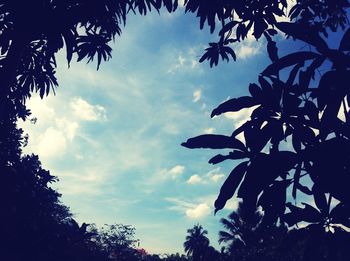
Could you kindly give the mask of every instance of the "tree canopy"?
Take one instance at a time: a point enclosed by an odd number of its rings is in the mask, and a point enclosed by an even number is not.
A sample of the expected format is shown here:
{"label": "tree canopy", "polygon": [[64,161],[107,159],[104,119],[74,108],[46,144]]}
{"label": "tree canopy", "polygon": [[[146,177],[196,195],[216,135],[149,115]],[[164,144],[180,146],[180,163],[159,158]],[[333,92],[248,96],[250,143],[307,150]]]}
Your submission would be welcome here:
{"label": "tree canopy", "polygon": [[[200,29],[207,23],[213,33],[216,25],[220,26],[219,35],[220,40],[216,43],[210,43],[200,61],[209,60],[210,66],[217,65],[220,57],[224,60],[228,60],[228,53],[234,58],[234,43],[244,40],[250,33],[258,40],[264,36],[271,63],[258,75],[258,83],[249,84],[249,95],[225,101],[212,111],[211,118],[229,112],[236,112],[246,108],[254,108],[249,120],[233,131],[231,136],[212,134],[201,135],[187,140],[181,145],[191,148],[232,149],[227,155],[218,154],[208,161],[212,164],[217,164],[225,160],[235,160],[239,162],[226,179],[215,202],[215,211],[222,209],[228,200],[235,195],[243,199],[243,203],[253,210],[257,206],[261,206],[265,213],[263,221],[267,224],[285,222],[292,226],[300,222],[307,222],[322,229],[330,229],[343,230],[337,224],[350,227],[350,194],[347,186],[350,180],[349,166],[350,162],[349,119],[349,105],[350,90],[347,84],[350,75],[349,40],[350,33],[347,14],[350,5],[348,1],[298,1],[293,2],[281,0],[261,1],[233,1],[203,2],[196,0],[188,0],[185,9],[190,12],[196,12],[200,20]],[[280,57],[278,53],[278,45],[274,39],[278,34],[306,44],[306,50],[292,52]],[[302,202],[302,207],[294,201],[300,198],[299,193],[313,196],[315,207],[308,202]],[[333,34],[340,36],[340,40],[335,44]],[[332,199],[336,199],[339,203],[332,209]],[[244,141],[237,139],[238,134],[244,134]],[[285,16],[288,21],[282,21]]]}
{"label": "tree canopy", "polygon": [[[350,114],[349,110],[350,92],[348,85],[350,78],[350,27],[348,22],[349,0],[296,0],[292,2],[285,0],[224,0],[214,1],[184,0],[185,11],[198,15],[201,30],[206,24],[212,33],[217,32],[219,38],[218,42],[211,42],[199,62],[209,61],[210,66],[218,65],[219,60],[236,60],[235,43],[243,41],[250,35],[266,43],[266,50],[271,62],[258,76],[258,81],[249,85],[249,95],[227,100],[212,111],[211,118],[230,112],[236,112],[246,108],[254,108],[249,120],[233,131],[231,135],[207,134],[189,139],[181,145],[191,148],[230,149],[228,154],[218,154],[209,160],[212,165],[227,160],[238,161],[222,186],[215,204],[215,212],[223,209],[227,201],[235,195],[243,200],[244,207],[253,213],[259,205],[264,213],[261,224],[268,227],[285,222],[291,227],[301,222],[307,223],[307,228],[291,234],[291,238],[302,238],[306,250],[302,260],[311,260],[317,252],[318,260],[343,260],[348,238],[343,226],[350,228],[350,193],[347,186],[350,182]],[[57,179],[44,169],[36,155],[22,155],[22,149],[27,139],[16,125],[17,118],[25,119],[31,114],[24,104],[34,91],[45,97],[59,85],[55,75],[57,51],[65,47],[68,66],[74,57],[79,61],[85,59],[89,62],[97,58],[97,67],[111,57],[110,41],[120,34],[129,12],[137,12],[144,16],[151,10],[158,11],[163,5],[170,13],[178,7],[177,0],[140,0],[136,1],[94,0],[36,0],[32,1],[4,0],[0,3],[0,145],[0,169],[3,176],[1,204],[5,211],[1,214],[2,231],[5,235],[1,242],[6,251],[0,253],[7,260],[22,260],[29,256],[39,260],[84,260],[98,256],[105,261],[114,250],[125,253],[128,259],[144,254],[135,250],[133,229],[126,226],[111,226],[108,231],[103,231],[97,236],[89,232],[87,224],[77,225],[68,208],[59,202],[60,195],[48,186]],[[202,227],[198,225],[191,229],[184,245],[186,251],[196,260],[202,260],[204,248],[208,248],[209,242]],[[282,36],[305,44],[306,48],[280,56],[276,36]],[[312,196],[313,202],[299,202],[301,194]],[[323,251],[319,251],[314,239],[322,240]],[[244,141],[238,138],[239,133],[244,135]],[[232,214],[232,219],[239,217]]]}

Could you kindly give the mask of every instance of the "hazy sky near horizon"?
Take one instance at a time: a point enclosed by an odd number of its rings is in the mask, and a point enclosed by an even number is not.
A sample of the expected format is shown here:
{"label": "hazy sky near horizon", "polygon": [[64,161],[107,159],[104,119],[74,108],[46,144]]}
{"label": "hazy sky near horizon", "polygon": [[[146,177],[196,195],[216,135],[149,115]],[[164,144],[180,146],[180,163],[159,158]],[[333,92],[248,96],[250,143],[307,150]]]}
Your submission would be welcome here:
{"label": "hazy sky near horizon", "polygon": [[190,150],[180,146],[187,138],[206,133],[230,134],[250,114],[247,110],[210,119],[210,112],[219,104],[229,98],[246,94],[250,82],[256,82],[258,75],[268,62],[264,43],[255,41],[252,37],[235,47],[238,58],[237,62],[221,62],[216,68],[210,68],[208,63],[199,64],[198,60],[209,42],[216,39],[216,34],[210,35],[207,29],[200,31],[198,18],[191,14],[185,14],[181,6],[176,13],[170,14],[162,11],[160,16],[155,12],[144,17],[129,15],[122,34],[113,44],[113,58],[108,62],[102,64],[100,70],[96,72],[96,63],[72,62],[68,69],[64,52],[59,53],[57,74],[59,85],[55,94],[41,100],[36,94],[27,104],[39,121],[34,125],[27,122],[21,125],[30,136],[29,145],[24,151],[38,154],[45,168],[61,180],[53,186],[62,194],[62,202],[69,206],[78,221],[100,225],[115,223],[130,224],[136,228],[136,235],[141,241],[140,246],[152,253],[182,252],[187,229],[198,223],[208,230],[211,244],[218,248],[218,232],[221,228],[219,220],[227,215],[237,204],[236,200],[231,200],[227,207],[214,216],[213,204],[224,180],[236,163],[228,162],[215,166],[208,164],[208,160],[217,153],[212,150]]}

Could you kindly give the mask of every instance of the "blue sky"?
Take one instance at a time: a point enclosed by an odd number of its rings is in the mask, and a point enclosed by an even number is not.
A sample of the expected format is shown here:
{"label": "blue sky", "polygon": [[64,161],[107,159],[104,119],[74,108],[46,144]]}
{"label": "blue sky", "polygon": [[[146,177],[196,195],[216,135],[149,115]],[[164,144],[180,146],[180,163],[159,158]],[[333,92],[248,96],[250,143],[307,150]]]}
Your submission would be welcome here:
{"label": "blue sky", "polygon": [[227,98],[246,94],[249,83],[257,80],[258,73],[262,71],[268,62],[263,43],[258,43],[251,37],[244,43],[236,47],[238,62],[221,62],[217,68],[209,68],[209,63],[199,64],[198,60],[209,42],[216,38],[206,30],[200,31],[198,21],[194,15],[185,14],[181,7],[175,14],[151,14],[144,17],[130,15],[121,37],[113,44],[113,58],[96,71],[96,64],[72,63],[68,70],[64,52],[59,53],[57,75],[60,85],[55,94],[41,100],[35,94],[28,104],[39,121],[34,125],[29,123],[21,124],[31,137],[26,152],[34,152],[40,156],[44,167],[61,180],[55,186],[62,195],[62,201],[69,206],[78,221],[100,225],[115,223],[131,224],[135,227],[143,248],[152,253],[183,252],[183,244],[187,229],[198,223],[208,230],[211,244],[219,249],[217,242],[221,216],[225,217],[238,203],[233,199],[225,209],[213,216],[213,203],[225,178],[236,163],[225,162],[219,166],[212,166],[207,162],[216,152],[209,150],[191,150],[181,147],[181,143],[191,137],[205,133],[217,133],[230,135],[233,129],[250,115],[247,110],[210,119],[210,111]]}

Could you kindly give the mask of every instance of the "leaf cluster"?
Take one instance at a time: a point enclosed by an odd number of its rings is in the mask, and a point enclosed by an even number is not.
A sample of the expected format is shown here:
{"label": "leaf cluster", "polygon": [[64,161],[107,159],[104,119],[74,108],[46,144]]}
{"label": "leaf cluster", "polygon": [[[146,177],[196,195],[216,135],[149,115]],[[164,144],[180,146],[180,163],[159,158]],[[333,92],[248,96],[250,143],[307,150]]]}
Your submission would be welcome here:
{"label": "leaf cluster", "polygon": [[[212,9],[198,1],[187,1],[188,11],[196,12],[201,19],[201,27],[207,19],[210,29],[214,27],[213,15],[222,22],[220,42],[224,39],[233,39],[233,42],[243,40],[250,29],[257,40],[264,35],[267,40],[267,51],[272,63],[262,71],[257,82],[249,85],[249,95],[225,101],[212,111],[212,117],[229,112],[236,112],[248,108],[253,108],[250,119],[233,131],[231,136],[212,134],[201,135],[187,140],[182,145],[189,148],[232,149],[227,155],[218,154],[208,161],[214,165],[225,160],[237,160],[238,162],[222,186],[215,204],[215,212],[223,208],[228,200],[236,194],[252,211],[257,206],[261,206],[265,213],[263,223],[272,224],[279,220],[292,226],[300,222],[308,222],[327,229],[341,224],[349,227],[350,210],[350,194],[346,186],[350,181],[349,176],[350,153],[349,104],[350,90],[348,86],[350,72],[349,43],[349,27],[346,16],[349,1],[296,1],[295,6],[291,8],[291,22],[279,22],[275,16],[283,16],[287,6],[285,1],[250,1],[245,6],[246,10],[232,1],[222,1]],[[272,39],[276,32],[276,28],[287,35],[304,42],[310,46],[310,51],[299,51],[279,57],[276,42]],[[304,209],[290,202],[291,198],[298,199],[298,193],[305,194],[313,197],[316,208],[304,202]],[[342,35],[337,49],[329,48],[328,30],[335,31]],[[209,59],[211,65],[217,64],[218,58],[207,51],[200,60]],[[238,27],[244,23],[250,25],[243,35]],[[341,202],[332,210],[331,202],[333,198]],[[244,143],[237,138],[239,134],[244,134]],[[305,182],[307,176],[311,181]],[[340,28],[346,31],[336,31]],[[345,117],[340,117],[341,112]],[[291,190],[291,195],[286,192]]]}

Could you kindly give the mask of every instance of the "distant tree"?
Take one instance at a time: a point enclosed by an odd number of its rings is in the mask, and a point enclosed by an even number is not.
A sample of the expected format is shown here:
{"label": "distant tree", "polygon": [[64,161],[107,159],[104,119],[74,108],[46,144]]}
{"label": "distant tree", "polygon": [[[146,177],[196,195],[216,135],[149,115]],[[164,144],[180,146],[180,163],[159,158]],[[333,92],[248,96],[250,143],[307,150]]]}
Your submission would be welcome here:
{"label": "distant tree", "polygon": [[168,254],[161,260],[168,261],[188,261],[188,259],[185,255],[181,255],[178,253],[174,254]]}
{"label": "distant tree", "polygon": [[[350,182],[350,115],[349,109],[350,91],[348,83],[350,79],[350,27],[348,21],[349,1],[339,0],[297,0],[293,2],[284,0],[250,1],[209,1],[187,0],[185,8],[189,12],[196,12],[200,20],[201,29],[207,21],[212,33],[219,26],[219,42],[211,43],[199,62],[209,60],[210,66],[217,65],[220,57],[224,60],[229,60],[230,54],[235,60],[234,44],[245,40],[250,33],[258,40],[264,38],[271,63],[259,74],[258,83],[249,84],[249,95],[226,101],[213,110],[211,116],[218,116],[227,112],[235,112],[255,106],[250,119],[233,131],[231,136],[212,134],[201,135],[188,140],[181,145],[190,148],[232,149],[228,154],[218,154],[208,161],[214,165],[225,160],[238,160],[239,162],[226,179],[215,202],[215,211],[222,209],[228,200],[236,194],[252,212],[257,206],[261,206],[264,212],[264,222],[274,224],[279,220],[293,226],[301,221],[318,225],[325,233],[340,224],[350,227],[350,192],[347,187]],[[279,33],[305,45],[305,50],[292,52],[282,56],[278,53],[278,43],[273,39]],[[313,197],[316,208],[305,201],[302,208],[299,204],[301,192]],[[236,138],[238,134],[243,134],[245,143]],[[334,198],[340,202],[332,209],[332,202]],[[288,4],[290,12],[286,13]]]}
{"label": "distant tree", "polygon": [[186,239],[184,243],[184,249],[187,254],[187,255],[192,257],[193,261],[202,261],[204,256],[205,251],[206,251],[209,246],[209,240],[207,236],[207,230],[204,230],[202,226],[198,224],[192,228],[187,230],[188,236],[187,234]]}
{"label": "distant tree", "polygon": [[137,250],[137,244],[139,240],[135,238],[135,228],[129,225],[117,224],[113,224],[111,225],[106,225],[99,229],[95,229],[94,231],[96,235],[94,238],[94,240],[99,247],[104,252],[109,256],[118,260],[130,261],[139,259],[139,254]]}

